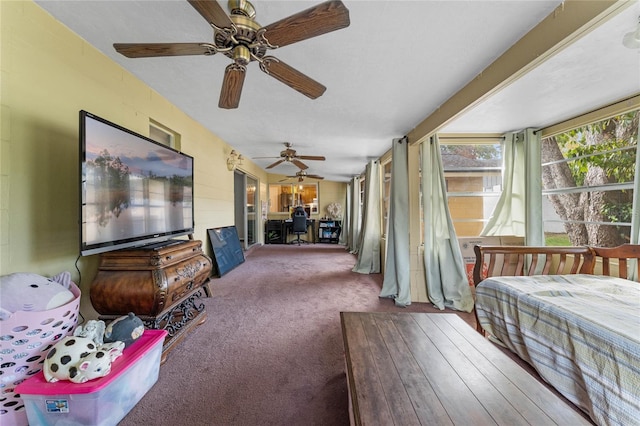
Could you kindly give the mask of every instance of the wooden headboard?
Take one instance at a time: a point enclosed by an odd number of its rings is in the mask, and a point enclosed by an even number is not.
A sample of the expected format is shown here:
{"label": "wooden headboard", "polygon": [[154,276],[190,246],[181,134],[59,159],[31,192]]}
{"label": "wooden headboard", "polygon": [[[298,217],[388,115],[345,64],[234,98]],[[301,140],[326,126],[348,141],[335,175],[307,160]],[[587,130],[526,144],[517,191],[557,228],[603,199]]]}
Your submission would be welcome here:
{"label": "wooden headboard", "polygon": [[601,267],[601,275],[613,276],[628,279],[628,266],[635,260],[636,280],[640,279],[640,253],[640,245],[625,244],[620,246],[612,248],[596,247],[592,247],[595,257],[594,268]]}
{"label": "wooden headboard", "polygon": [[[628,278],[628,266],[632,260],[640,259],[640,245],[625,244],[614,248],[609,248],[582,246],[565,246],[545,247],[523,246],[482,246],[476,245],[474,249],[476,256],[473,274],[474,285],[478,285],[485,278],[495,276],[518,276],[572,274],[580,273],[585,274],[591,274],[595,272],[604,275]],[[640,261],[636,261],[636,281],[640,276]]]}
{"label": "wooden headboard", "polygon": [[592,273],[594,264],[594,253],[588,246],[572,247],[498,246],[480,246],[476,245],[474,249],[476,256],[476,260],[473,273],[474,285],[478,285],[483,279],[494,276],[518,276]]}

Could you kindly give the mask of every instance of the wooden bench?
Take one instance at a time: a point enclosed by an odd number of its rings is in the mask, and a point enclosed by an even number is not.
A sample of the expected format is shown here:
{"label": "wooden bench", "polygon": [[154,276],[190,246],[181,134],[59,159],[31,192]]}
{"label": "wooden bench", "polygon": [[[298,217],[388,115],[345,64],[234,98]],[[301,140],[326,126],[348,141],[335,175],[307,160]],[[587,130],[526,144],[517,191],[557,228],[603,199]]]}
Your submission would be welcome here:
{"label": "wooden bench", "polygon": [[350,405],[351,425],[464,425],[497,424],[509,425],[528,424],[548,425],[553,424],[569,425],[591,424],[578,410],[561,399],[500,350],[484,338],[455,314],[340,312],[344,343]]}

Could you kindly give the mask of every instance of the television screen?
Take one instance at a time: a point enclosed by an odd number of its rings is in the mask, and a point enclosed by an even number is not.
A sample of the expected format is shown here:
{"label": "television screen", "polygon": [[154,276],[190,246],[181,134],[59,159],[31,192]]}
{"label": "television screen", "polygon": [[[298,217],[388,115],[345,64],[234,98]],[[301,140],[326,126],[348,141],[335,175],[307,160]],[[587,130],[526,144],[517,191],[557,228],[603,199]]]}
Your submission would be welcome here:
{"label": "television screen", "polygon": [[81,195],[81,256],[168,241],[171,237],[189,234],[194,231],[193,204],[193,158],[189,156],[85,111],[80,111],[80,132],[81,164],[80,169]]}

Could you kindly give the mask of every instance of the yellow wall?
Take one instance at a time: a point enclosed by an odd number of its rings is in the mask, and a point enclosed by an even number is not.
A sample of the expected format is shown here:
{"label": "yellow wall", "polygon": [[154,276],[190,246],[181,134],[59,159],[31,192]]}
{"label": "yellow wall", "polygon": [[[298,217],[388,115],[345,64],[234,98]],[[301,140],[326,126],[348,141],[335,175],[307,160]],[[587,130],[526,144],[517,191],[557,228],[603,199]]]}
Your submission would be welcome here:
{"label": "yellow wall", "polygon": [[[80,257],[77,262],[81,277],[75,266],[79,253],[79,170],[78,111],[84,109],[143,135],[147,135],[150,118],[181,134],[181,150],[195,158],[195,238],[203,241],[205,249],[209,251],[205,229],[234,223],[233,173],[227,170],[226,159],[231,147],[178,109],[135,77],[59,23],[36,4],[29,1],[0,1],[1,37],[1,80],[0,219],[0,275],[23,271],[49,276],[68,270],[83,291],[82,311],[85,317],[93,317],[88,300],[89,286],[97,268],[98,256]],[[267,182],[267,173],[247,160],[242,169],[262,182]],[[266,187],[260,184],[261,199],[266,199]]]}

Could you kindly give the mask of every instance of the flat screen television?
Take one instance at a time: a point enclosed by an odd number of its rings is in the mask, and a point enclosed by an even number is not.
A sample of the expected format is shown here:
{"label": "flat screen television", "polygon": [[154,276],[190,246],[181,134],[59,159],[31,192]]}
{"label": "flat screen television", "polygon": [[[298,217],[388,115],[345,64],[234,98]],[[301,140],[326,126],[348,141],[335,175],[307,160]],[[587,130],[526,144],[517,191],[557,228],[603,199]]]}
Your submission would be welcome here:
{"label": "flat screen television", "polygon": [[80,219],[81,252],[83,256],[126,248],[159,245],[169,242],[172,237],[194,233],[193,178],[194,162],[192,157],[122,127],[88,112],[80,111],[80,194],[81,206]]}

